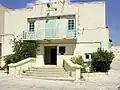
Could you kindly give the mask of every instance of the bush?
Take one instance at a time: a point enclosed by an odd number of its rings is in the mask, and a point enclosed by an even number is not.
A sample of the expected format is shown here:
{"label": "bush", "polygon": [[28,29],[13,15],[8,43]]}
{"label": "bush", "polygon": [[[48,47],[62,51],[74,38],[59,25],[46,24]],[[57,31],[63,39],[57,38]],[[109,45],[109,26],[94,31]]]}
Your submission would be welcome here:
{"label": "bush", "polygon": [[0,70],[6,70],[2,67],[0,67]]}
{"label": "bush", "polygon": [[84,65],[84,61],[82,57],[83,56],[80,56],[76,57],[72,57],[70,60],[75,64],[82,65],[83,66]]}
{"label": "bush", "polygon": [[14,39],[13,44],[13,54],[8,55],[4,57],[5,63],[4,69],[5,68],[9,69],[8,68],[8,64],[12,63],[16,63],[16,62],[20,61],[29,57],[36,57],[36,53],[37,45],[36,41],[31,41],[27,40],[27,41],[18,40]]}
{"label": "bush", "polygon": [[85,73],[86,71],[86,66],[84,61],[82,57],[83,56],[80,56],[76,57],[72,57],[70,60],[75,64],[81,65],[83,68],[81,70],[82,73]]}
{"label": "bush", "polygon": [[91,70],[94,72],[108,72],[110,70],[110,66],[114,57],[114,54],[112,52],[108,52],[107,50],[104,51],[103,49],[99,48],[98,48],[97,52],[92,53],[91,58],[92,59],[91,66]]}

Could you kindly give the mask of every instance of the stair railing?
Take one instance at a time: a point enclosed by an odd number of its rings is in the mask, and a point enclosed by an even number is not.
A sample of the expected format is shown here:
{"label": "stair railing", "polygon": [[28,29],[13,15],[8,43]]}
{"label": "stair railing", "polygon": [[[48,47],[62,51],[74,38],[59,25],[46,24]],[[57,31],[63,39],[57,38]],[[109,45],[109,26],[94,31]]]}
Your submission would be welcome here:
{"label": "stair railing", "polygon": [[[72,63],[69,59],[64,59],[63,61],[63,65],[66,71],[68,71],[70,76],[71,76],[75,77],[75,81],[79,81],[79,80],[81,76],[81,68],[83,67],[77,64]],[[75,76],[72,74],[75,73]]]}

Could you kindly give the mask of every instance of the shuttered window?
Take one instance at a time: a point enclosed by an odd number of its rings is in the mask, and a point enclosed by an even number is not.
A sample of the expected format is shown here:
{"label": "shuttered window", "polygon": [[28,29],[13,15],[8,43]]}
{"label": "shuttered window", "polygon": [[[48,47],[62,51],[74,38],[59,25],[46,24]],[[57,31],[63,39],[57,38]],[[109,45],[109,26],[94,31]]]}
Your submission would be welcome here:
{"label": "shuttered window", "polygon": [[36,21],[30,21],[29,24],[29,32],[34,32],[34,30],[35,24],[34,26],[35,22]]}
{"label": "shuttered window", "polygon": [[68,21],[68,30],[74,30],[75,28],[75,20],[73,19],[69,20]]}

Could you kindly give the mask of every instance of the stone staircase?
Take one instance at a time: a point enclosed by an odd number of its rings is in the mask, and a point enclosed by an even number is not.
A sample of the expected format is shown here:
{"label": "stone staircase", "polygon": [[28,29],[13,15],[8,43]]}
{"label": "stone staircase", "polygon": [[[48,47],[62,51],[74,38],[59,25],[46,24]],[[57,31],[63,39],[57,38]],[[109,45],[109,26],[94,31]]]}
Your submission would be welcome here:
{"label": "stone staircase", "polygon": [[68,73],[66,72],[65,72],[64,68],[52,67],[43,67],[39,68],[35,67],[33,67],[31,68],[25,72],[25,75],[28,76],[43,77],[69,77]]}

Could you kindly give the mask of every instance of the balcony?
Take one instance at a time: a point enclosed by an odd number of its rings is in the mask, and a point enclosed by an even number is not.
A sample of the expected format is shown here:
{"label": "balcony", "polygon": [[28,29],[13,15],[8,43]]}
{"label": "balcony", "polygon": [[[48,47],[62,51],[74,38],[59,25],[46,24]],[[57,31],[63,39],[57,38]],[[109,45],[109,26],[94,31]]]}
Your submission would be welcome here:
{"label": "balcony", "polygon": [[60,29],[54,30],[56,29],[48,30],[50,29],[46,29],[44,30],[34,30],[34,32],[30,32],[26,30],[26,31],[23,32],[23,40],[38,40],[51,39],[64,39],[62,38],[67,39],[75,39],[76,37],[76,30],[70,30],[72,31]]}

